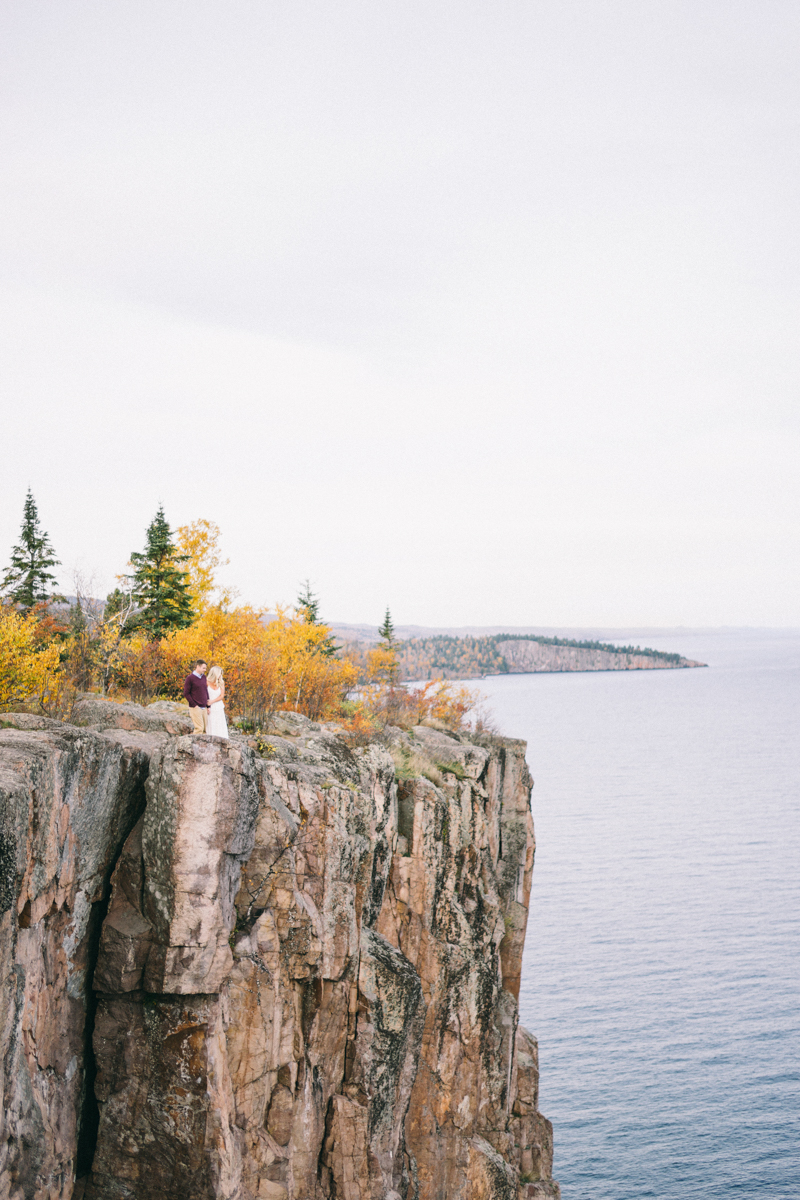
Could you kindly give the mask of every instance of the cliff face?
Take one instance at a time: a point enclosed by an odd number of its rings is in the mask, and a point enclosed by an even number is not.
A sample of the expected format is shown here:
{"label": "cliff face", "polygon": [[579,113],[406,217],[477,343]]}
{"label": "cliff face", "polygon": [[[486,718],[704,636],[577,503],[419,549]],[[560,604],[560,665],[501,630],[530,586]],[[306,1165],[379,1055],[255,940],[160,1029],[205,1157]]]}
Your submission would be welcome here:
{"label": "cliff face", "polygon": [[551,1125],[538,1113],[536,1042],[517,1025],[517,1001],[534,847],[524,743],[498,739],[487,745],[422,727],[390,744],[350,751],[336,731],[285,713],[274,736],[255,742],[182,736],[174,713],[90,703],[95,727],[79,729],[15,716],[0,734],[2,897],[4,1127],[0,1139],[0,1196],[21,1200],[195,1200],[204,1196],[232,1200],[490,1200],[554,1196]]}
{"label": "cliff face", "polygon": [[555,673],[573,671],[605,671],[661,669],[698,667],[704,664],[681,658],[677,662],[667,657],[580,647],[554,645],[526,640],[497,641],[497,649],[506,661],[509,673],[533,673],[542,672]]}
{"label": "cliff face", "polygon": [[0,1038],[0,1081],[3,1099],[0,1130],[0,1197],[71,1198],[75,1171],[85,1172],[90,1164],[95,1108],[91,1098],[91,1058],[87,1044],[94,1002],[91,986],[91,971],[110,872],[128,830],[144,806],[144,783],[157,740],[140,734],[90,732],[35,718],[7,717],[21,728],[0,730]]}

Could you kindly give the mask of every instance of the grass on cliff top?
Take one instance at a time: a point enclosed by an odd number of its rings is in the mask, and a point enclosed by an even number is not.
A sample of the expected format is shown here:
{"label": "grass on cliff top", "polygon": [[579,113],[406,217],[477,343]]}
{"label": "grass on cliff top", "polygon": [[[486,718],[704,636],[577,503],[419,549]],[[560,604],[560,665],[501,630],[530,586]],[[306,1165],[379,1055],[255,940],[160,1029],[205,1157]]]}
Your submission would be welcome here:
{"label": "grass on cliff top", "polygon": [[439,788],[445,784],[445,776],[449,774],[460,780],[466,779],[466,774],[461,763],[436,760],[430,757],[423,751],[412,749],[406,746],[395,744],[389,749],[394,762],[398,781],[408,780],[421,777],[426,778]]}

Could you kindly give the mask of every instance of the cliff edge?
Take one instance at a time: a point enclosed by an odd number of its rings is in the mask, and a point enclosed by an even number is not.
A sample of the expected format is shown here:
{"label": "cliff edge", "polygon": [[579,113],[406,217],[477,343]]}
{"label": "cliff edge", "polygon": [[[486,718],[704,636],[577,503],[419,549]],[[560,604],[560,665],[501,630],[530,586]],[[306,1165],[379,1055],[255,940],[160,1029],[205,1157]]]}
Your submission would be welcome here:
{"label": "cliff edge", "polygon": [[470,738],[426,726],[351,750],[336,728],[281,713],[274,734],[256,739],[186,736],[174,706],[117,705],[95,700],[78,705],[77,726],[11,713],[0,718],[0,951],[2,959],[0,1197],[16,1200],[529,1200],[560,1196],[552,1173],[552,1128],[538,1110],[537,1042],[518,1025],[518,994],[534,852],[529,779],[522,741]]}

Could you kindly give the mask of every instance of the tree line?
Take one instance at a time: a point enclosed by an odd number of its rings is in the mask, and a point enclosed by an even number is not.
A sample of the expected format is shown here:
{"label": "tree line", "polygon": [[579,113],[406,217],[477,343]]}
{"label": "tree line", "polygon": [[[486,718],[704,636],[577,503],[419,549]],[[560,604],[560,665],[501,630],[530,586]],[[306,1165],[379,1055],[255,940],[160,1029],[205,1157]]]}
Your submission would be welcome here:
{"label": "tree line", "polygon": [[407,725],[430,719],[461,727],[476,700],[463,689],[440,687],[411,696],[400,684],[399,648],[388,608],[379,633],[379,645],[363,664],[337,643],[320,615],[320,602],[306,579],[293,605],[278,606],[274,612],[236,603],[237,592],[218,583],[217,571],[229,562],[221,557],[219,526],[202,518],[173,531],[161,505],[145,532],[144,549],[131,552],[127,572],[118,576],[117,585],[102,601],[79,577],[69,600],[57,592],[54,568],[61,565],[29,489],[25,502],[20,534],[0,583],[0,710],[22,708],[65,717],[79,694],[91,691],[115,699],[149,703],[156,699],[181,700],[183,678],[197,657],[222,666],[226,677],[226,701],[235,721],[245,730],[265,729],[279,710],[295,710],[317,720],[335,720],[356,743],[393,723]]}

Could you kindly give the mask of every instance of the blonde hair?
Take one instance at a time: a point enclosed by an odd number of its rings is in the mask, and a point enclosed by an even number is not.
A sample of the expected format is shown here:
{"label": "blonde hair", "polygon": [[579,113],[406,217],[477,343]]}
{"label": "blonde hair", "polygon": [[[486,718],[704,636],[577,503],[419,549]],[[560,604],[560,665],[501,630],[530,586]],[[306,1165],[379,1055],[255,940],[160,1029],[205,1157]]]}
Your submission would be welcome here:
{"label": "blonde hair", "polygon": [[213,686],[217,686],[223,679],[223,673],[221,667],[215,665],[209,670],[207,678],[209,683]]}

